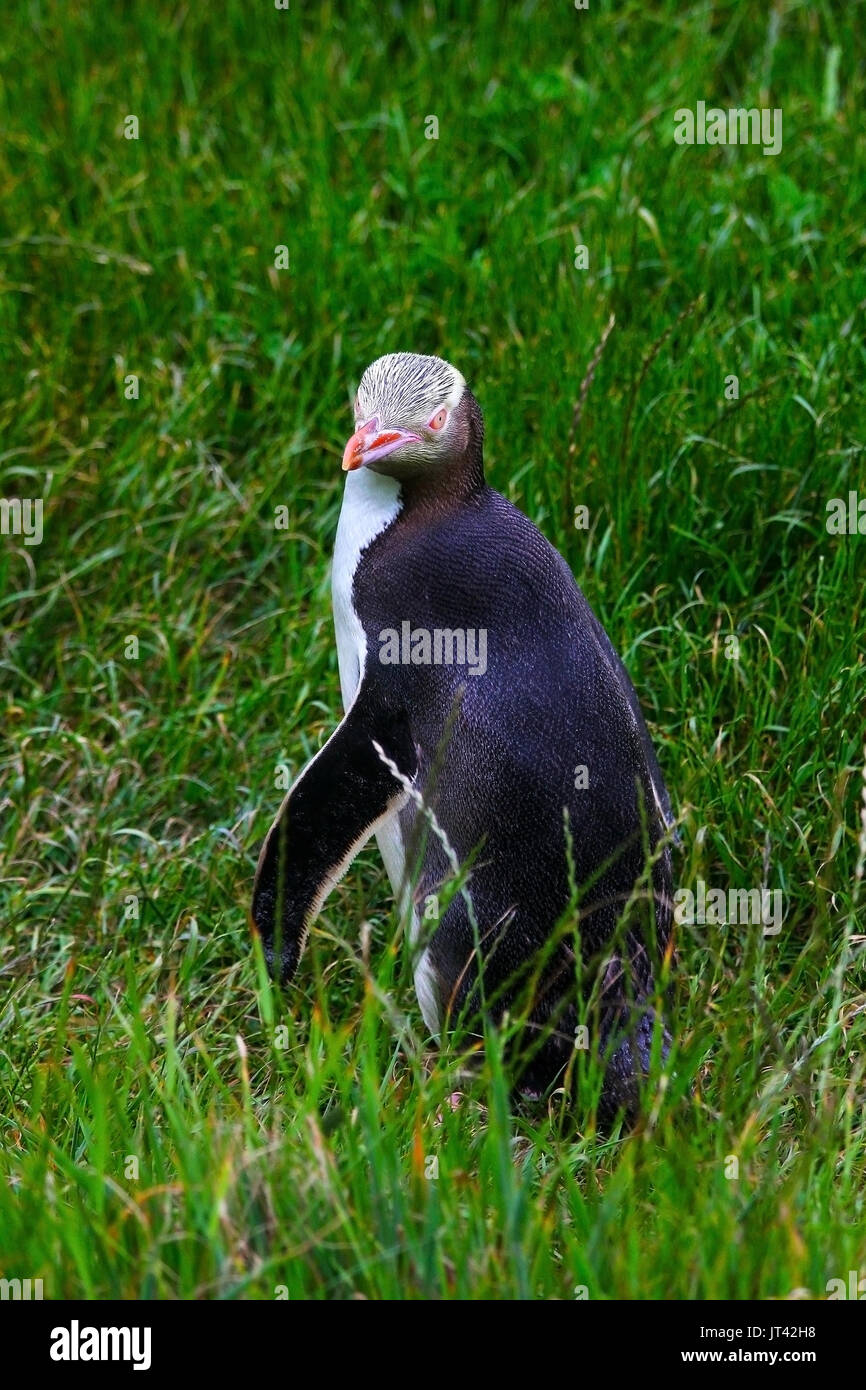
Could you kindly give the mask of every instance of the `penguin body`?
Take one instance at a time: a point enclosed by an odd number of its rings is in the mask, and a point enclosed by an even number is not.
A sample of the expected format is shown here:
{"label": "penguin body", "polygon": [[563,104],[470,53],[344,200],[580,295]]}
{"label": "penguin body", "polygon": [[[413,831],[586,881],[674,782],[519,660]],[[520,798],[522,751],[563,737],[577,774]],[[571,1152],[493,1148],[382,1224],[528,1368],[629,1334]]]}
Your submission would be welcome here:
{"label": "penguin body", "polygon": [[[577,884],[582,956],[595,970],[598,1045],[608,1059],[602,1110],[633,1113],[652,1038],[652,958],[668,945],[672,911],[668,798],[635,692],[614,649],[563,559],[527,518],[483,480],[481,412],[458,372],[438,360],[399,353],[372,364],[359,386],[360,427],[346,448],[347,483],[334,552],[333,597],[344,720],[292,788],[262,848],[252,914],[274,968],[286,977],[296,969],[307,931],[328,890],[374,832],[394,890],[411,916],[416,989],[425,1023],[434,1035],[458,1016],[471,1022],[487,1009],[495,1019],[530,996],[526,1027],[529,1047],[517,1070],[522,1088],[542,1092],[559,1079],[573,1053],[579,1014],[573,932],[555,934]],[[428,940],[422,940],[428,911],[454,876],[454,864],[469,865],[465,890],[455,893]],[[643,883],[645,902],[632,902]]]}

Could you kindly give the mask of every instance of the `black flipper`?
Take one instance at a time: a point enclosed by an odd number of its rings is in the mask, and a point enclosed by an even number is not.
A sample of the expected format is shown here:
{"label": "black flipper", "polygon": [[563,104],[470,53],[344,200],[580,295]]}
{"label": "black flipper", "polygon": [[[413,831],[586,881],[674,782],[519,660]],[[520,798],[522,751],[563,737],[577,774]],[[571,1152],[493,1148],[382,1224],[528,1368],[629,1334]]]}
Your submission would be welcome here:
{"label": "black flipper", "polygon": [[362,687],[341,724],[290,789],[262,846],[253,887],[252,921],[262,938],[269,971],[284,983],[295,974],[310,927],[329,892],[379,825],[403,805],[409,796],[404,782],[391,771],[375,747],[376,743],[405,779],[412,780],[417,770],[417,757],[405,709],[389,709],[374,689]]}

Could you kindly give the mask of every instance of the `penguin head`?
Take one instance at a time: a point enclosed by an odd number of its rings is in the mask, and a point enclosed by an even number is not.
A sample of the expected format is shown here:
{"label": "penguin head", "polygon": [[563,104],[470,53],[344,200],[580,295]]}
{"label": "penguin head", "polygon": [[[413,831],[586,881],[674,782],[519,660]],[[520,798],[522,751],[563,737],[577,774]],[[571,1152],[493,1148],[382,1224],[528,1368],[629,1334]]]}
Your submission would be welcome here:
{"label": "penguin head", "polygon": [[480,410],[461,373],[441,358],[408,353],[383,355],[367,367],[360,381],[354,407],[356,427],[344,450],[342,466],[345,472],[362,467],[403,480],[447,470],[476,450],[480,454],[483,425]]}

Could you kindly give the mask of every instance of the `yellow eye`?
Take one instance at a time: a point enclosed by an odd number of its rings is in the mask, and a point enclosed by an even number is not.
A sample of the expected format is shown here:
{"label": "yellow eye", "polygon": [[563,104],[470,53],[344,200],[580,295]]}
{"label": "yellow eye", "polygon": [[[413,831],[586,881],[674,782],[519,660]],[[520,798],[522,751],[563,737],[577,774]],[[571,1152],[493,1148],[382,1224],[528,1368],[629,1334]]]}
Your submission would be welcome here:
{"label": "yellow eye", "polygon": [[429,422],[429,428],[434,431],[442,430],[447,417],[447,410],[443,406],[432,418]]}

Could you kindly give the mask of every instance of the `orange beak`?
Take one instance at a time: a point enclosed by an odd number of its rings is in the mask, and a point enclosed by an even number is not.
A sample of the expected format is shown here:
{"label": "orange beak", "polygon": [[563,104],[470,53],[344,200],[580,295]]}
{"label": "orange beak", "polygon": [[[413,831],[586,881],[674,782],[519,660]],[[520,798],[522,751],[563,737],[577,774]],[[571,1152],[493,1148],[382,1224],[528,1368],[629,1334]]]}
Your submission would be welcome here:
{"label": "orange beak", "polygon": [[362,463],[365,445],[369,437],[366,427],[362,427],[351,436],[345,447],[342,460],[342,471],[352,471],[360,467]]}
{"label": "orange beak", "polygon": [[348,441],[345,447],[342,460],[342,470],[347,472],[384,457],[411,441],[420,442],[420,436],[411,432],[395,429],[378,433],[379,421],[378,417],[374,417],[356,431]]}

